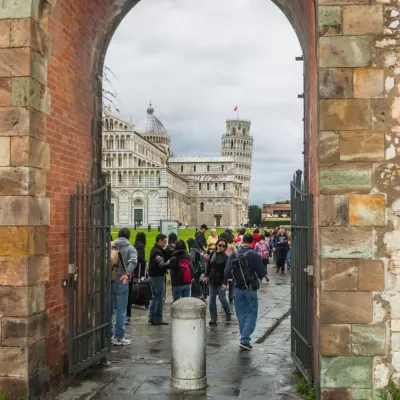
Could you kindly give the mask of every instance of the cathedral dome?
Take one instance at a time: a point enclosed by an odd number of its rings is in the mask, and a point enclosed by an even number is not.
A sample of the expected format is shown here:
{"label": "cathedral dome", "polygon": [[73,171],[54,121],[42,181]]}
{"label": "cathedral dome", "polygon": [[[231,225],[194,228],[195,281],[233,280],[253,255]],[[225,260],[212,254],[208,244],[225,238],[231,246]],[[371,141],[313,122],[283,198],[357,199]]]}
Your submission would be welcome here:
{"label": "cathedral dome", "polygon": [[161,122],[154,114],[154,109],[150,103],[149,107],[147,109],[147,113],[144,119],[140,121],[140,122],[135,128],[136,132],[145,136],[168,136],[167,132],[165,128]]}

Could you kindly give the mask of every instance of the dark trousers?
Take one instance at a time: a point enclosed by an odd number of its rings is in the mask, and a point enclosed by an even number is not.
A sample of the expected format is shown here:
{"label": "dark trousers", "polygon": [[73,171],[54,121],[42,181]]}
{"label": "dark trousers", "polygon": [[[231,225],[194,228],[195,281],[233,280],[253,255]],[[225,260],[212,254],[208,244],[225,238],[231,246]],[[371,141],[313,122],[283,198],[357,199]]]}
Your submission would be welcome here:
{"label": "dark trousers", "polygon": [[229,295],[228,293],[229,298],[229,302],[232,303],[234,298],[234,284],[232,280],[230,280],[228,281],[228,285]]}
{"label": "dark trousers", "polygon": [[129,288],[128,301],[127,308],[126,317],[130,318],[131,317],[131,313],[133,302],[132,289],[133,281],[132,277],[129,283]]}
{"label": "dark trousers", "polygon": [[288,250],[288,248],[278,248],[280,247],[276,248],[276,261],[277,271],[281,270],[282,272],[285,271],[285,263]]}

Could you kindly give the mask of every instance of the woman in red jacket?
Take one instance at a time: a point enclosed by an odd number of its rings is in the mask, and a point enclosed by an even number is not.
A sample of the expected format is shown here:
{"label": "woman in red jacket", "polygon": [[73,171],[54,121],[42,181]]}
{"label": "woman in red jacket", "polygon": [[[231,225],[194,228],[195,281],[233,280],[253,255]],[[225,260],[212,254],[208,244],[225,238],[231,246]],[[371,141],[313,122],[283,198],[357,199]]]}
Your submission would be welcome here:
{"label": "woman in red jacket", "polygon": [[255,229],[253,232],[254,242],[253,240],[252,249],[254,250],[256,246],[256,245],[260,240],[260,238],[259,229]]}

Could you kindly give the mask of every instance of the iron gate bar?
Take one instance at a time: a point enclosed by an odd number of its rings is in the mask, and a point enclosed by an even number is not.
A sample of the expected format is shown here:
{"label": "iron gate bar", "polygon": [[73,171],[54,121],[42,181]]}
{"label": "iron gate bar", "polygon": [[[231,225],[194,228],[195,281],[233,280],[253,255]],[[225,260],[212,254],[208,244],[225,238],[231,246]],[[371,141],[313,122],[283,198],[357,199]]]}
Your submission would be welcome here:
{"label": "iron gate bar", "polygon": [[110,222],[111,190],[110,184],[92,190],[88,185],[77,185],[76,194],[70,196],[70,236],[69,243],[70,247],[69,264],[69,291],[68,295],[69,313],[69,373],[74,374],[81,372],[95,363],[106,358],[110,348],[111,292],[109,263],[111,226]]}
{"label": "iron gate bar", "polygon": [[309,192],[308,184],[302,180],[302,172],[297,170],[294,178],[290,185],[291,189],[291,204],[292,208],[291,215],[291,253],[292,251],[291,275],[291,356],[298,369],[306,379],[309,385],[313,381],[312,370],[312,339],[312,324],[313,316],[312,312],[313,290],[310,277],[308,275],[308,266],[312,264],[312,246],[313,234],[312,213],[313,201],[312,196]]}

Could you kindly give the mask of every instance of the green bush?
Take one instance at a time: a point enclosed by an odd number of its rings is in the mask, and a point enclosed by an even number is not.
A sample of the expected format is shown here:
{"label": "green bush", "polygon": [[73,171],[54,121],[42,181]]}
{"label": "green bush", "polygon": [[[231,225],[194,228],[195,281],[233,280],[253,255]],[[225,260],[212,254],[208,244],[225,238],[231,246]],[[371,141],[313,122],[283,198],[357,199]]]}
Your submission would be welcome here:
{"label": "green bush", "polygon": [[296,382],[296,390],[298,394],[302,395],[303,399],[308,400],[316,400],[316,396],[314,387],[309,387],[309,386],[305,378],[301,375],[295,374],[296,375],[292,375],[292,379]]}
{"label": "green bush", "polygon": [[378,396],[382,399],[385,400],[400,400],[400,390],[391,378],[390,380],[387,387],[385,392]]}

